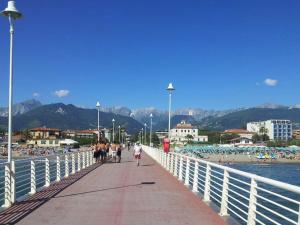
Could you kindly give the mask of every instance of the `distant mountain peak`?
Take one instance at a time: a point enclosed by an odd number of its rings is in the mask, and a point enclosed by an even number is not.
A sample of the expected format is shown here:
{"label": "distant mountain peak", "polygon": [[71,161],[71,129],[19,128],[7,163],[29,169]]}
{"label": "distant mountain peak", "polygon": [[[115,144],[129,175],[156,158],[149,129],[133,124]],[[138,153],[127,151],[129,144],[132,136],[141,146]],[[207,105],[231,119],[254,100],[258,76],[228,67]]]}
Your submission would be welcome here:
{"label": "distant mountain peak", "polygon": [[289,107],[289,109],[300,109],[300,104],[296,104],[294,105]]}
{"label": "distant mountain peak", "polygon": [[59,107],[56,111],[56,113],[64,115],[66,114],[65,110],[61,107]]}
{"label": "distant mountain peak", "polygon": [[265,103],[264,103],[253,108],[259,108],[272,109],[276,109],[285,107],[285,106],[273,103],[267,103],[269,102]]}
{"label": "distant mountain peak", "polygon": [[[35,99],[31,99],[18,103],[14,104],[13,107],[13,115],[21,115],[29,111],[38,107],[42,106],[42,103],[39,101]],[[0,107],[0,116],[3,117],[7,117],[8,115],[8,108],[6,107]]]}

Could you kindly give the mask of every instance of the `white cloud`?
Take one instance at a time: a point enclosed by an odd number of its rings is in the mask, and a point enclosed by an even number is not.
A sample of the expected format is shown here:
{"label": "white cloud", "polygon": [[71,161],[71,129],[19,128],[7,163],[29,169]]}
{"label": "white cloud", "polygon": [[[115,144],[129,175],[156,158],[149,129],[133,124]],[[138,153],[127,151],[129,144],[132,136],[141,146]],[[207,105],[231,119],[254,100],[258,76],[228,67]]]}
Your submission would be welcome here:
{"label": "white cloud", "polygon": [[33,95],[33,97],[37,98],[38,96],[39,98],[40,94],[36,92],[34,92]]}
{"label": "white cloud", "polygon": [[60,98],[63,97],[65,97],[69,95],[70,91],[68,90],[57,90],[54,92],[54,96],[55,95]]}
{"label": "white cloud", "polygon": [[268,86],[276,86],[278,84],[278,80],[268,78],[263,82]]}

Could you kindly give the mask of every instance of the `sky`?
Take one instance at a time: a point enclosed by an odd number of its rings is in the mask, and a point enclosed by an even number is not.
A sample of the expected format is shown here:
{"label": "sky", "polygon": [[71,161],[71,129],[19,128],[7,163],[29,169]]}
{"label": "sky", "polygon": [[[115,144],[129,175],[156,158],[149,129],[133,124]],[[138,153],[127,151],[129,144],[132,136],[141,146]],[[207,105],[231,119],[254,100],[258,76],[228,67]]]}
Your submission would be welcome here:
{"label": "sky", "polygon": [[[171,0],[99,0],[95,1],[77,0],[16,0],[16,7],[25,15],[22,19],[15,22],[14,51],[14,102],[35,98],[45,104],[59,102],[92,108],[98,100],[104,106],[126,106],[132,108],[154,107],[161,109],[168,109],[168,94],[165,87],[172,81],[175,88],[172,105],[174,109],[190,107],[209,109],[225,109],[257,105],[268,102],[290,105],[299,104],[300,64],[300,1],[296,0],[205,0],[187,0],[183,1]],[[8,105],[9,28],[7,19],[3,16],[0,20],[0,106]],[[5,9],[7,0],[0,0],[0,8]]]}

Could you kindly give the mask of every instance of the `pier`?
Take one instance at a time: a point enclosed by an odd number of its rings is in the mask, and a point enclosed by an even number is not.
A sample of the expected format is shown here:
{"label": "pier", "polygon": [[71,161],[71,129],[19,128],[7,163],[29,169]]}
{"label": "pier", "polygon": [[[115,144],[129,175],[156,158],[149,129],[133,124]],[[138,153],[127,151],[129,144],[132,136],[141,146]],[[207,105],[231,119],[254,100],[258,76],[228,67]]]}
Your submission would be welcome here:
{"label": "pier", "polygon": [[6,183],[11,182],[9,186],[6,185],[4,203],[10,206],[0,213],[0,224],[18,224],[22,225],[43,224],[60,224],[69,225],[84,224],[125,224],[159,224],[163,225],[168,224],[176,225],[189,224],[212,225],[233,224],[293,224],[300,225],[299,206],[300,187],[295,186],[244,172],[220,165],[176,153],[165,154],[162,150],[143,146],[144,151],[141,164],[138,168],[131,152],[124,150],[121,164],[109,161],[104,164],[96,164],[92,158],[92,152],[72,153],[50,159],[38,159],[44,169],[42,188],[37,186],[38,179],[35,173],[39,167],[36,162],[30,160],[30,182],[24,184],[29,192],[23,199],[16,195],[21,189],[13,186],[21,179],[17,171],[20,166],[15,161],[11,181],[5,175]]}
{"label": "pier", "polygon": [[141,166],[137,167],[131,152],[124,149],[122,163],[108,163],[101,165],[95,164],[46,188],[25,200],[15,204],[0,214],[0,224],[48,224],[62,224],[66,225],[85,224],[130,224],[134,225],[149,224],[172,224],[176,225],[189,224],[219,225],[226,224],[223,219],[206,204],[184,186],[166,171],[156,162],[144,153],[143,156]]}

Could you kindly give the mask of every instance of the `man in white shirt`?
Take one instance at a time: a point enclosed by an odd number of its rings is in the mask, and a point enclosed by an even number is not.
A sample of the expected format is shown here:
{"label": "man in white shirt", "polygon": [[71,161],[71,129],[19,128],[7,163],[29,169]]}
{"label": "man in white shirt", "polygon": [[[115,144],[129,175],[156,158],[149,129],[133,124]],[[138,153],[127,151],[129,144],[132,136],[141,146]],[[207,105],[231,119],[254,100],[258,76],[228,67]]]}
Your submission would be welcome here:
{"label": "man in white shirt", "polygon": [[141,158],[142,148],[139,143],[136,143],[135,147],[134,145],[134,156],[137,161],[137,166],[139,166],[139,161]]}

